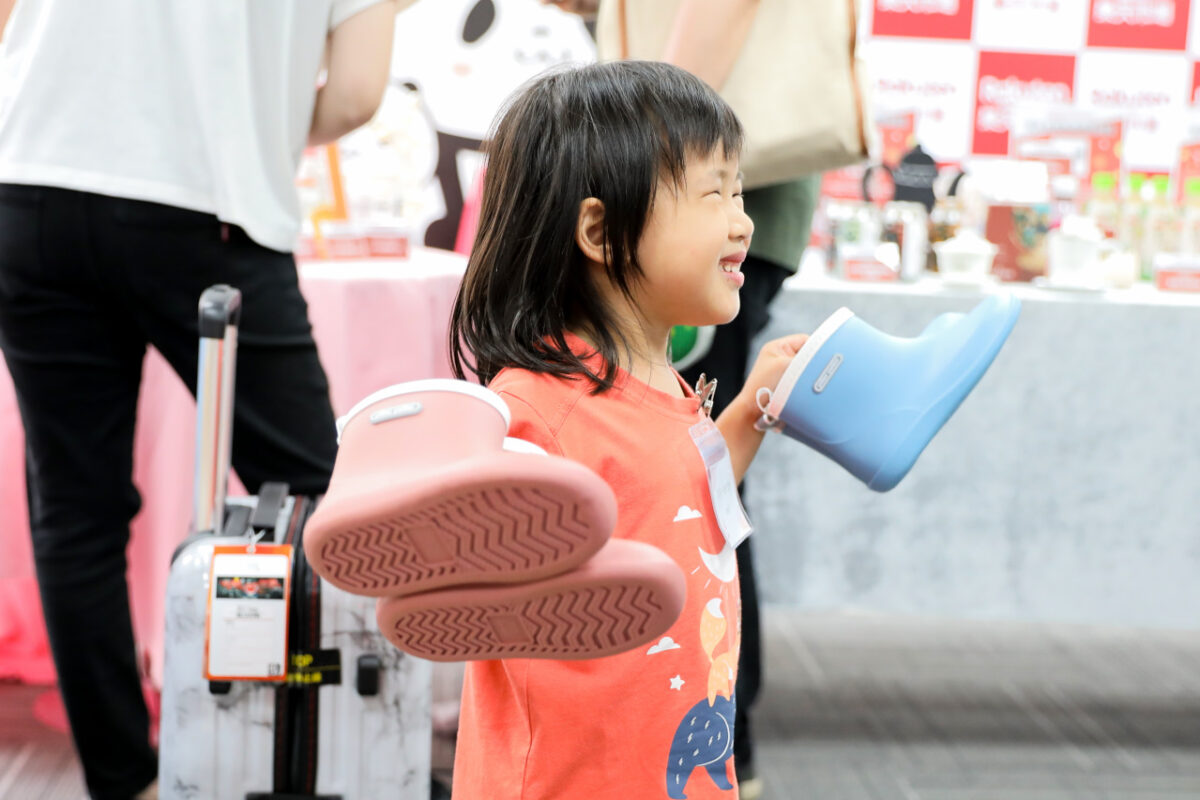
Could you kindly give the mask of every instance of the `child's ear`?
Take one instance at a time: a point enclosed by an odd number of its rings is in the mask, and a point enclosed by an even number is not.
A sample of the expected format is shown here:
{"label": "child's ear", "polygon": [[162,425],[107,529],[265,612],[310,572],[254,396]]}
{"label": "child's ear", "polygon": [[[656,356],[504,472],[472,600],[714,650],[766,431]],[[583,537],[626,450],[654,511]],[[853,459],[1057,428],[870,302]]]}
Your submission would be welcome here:
{"label": "child's ear", "polygon": [[578,246],[585,256],[591,261],[602,264],[607,263],[607,249],[604,226],[605,212],[603,203],[595,197],[589,197],[580,202],[575,237]]}

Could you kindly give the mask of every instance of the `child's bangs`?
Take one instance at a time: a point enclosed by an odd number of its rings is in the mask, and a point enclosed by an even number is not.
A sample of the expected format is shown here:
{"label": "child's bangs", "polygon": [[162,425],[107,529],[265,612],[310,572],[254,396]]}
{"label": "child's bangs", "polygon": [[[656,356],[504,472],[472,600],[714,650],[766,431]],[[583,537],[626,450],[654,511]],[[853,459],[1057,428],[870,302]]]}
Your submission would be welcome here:
{"label": "child's bangs", "polygon": [[731,108],[714,92],[697,92],[693,86],[684,86],[684,93],[667,95],[662,103],[646,110],[658,131],[656,146],[659,175],[665,180],[668,176],[675,185],[683,184],[688,158],[706,157],[719,150],[726,159],[736,157],[741,151],[743,140],[742,126]]}

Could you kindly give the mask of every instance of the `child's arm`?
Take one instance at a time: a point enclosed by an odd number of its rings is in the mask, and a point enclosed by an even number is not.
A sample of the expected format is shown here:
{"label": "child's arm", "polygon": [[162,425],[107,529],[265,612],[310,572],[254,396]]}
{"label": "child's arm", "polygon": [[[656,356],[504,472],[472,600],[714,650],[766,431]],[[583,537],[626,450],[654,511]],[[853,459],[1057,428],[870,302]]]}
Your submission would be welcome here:
{"label": "child's arm", "polygon": [[775,388],[792,359],[808,339],[808,335],[800,333],[768,341],[762,348],[742,389],[716,420],[716,424],[725,440],[730,454],[735,480],[740,484],[764,437],[764,433],[755,429],[754,423],[762,414],[757,404],[755,395],[760,387]]}

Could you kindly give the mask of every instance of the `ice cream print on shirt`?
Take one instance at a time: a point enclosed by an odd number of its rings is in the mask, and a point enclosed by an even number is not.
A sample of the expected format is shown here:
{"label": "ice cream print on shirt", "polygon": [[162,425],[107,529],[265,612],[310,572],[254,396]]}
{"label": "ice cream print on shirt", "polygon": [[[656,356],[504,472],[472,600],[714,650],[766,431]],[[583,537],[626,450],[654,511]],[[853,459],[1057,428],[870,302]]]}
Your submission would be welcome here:
{"label": "ice cream print on shirt", "polygon": [[728,775],[728,761],[733,753],[734,707],[733,691],[737,660],[737,647],[731,647],[718,655],[717,646],[725,640],[729,622],[722,610],[721,597],[713,597],[705,606],[701,615],[699,635],[700,645],[710,661],[706,695],[686,712],[673,737],[666,767],[666,789],[669,798],[686,798],[685,789],[695,767],[703,767],[715,785],[722,790],[733,790]]}

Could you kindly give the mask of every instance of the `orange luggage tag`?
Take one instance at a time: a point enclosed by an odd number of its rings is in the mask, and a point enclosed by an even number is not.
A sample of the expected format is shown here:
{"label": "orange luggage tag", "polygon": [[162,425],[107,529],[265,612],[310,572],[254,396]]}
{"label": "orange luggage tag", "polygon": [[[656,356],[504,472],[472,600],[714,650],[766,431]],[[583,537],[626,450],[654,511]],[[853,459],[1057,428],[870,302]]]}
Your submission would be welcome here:
{"label": "orange luggage tag", "polygon": [[204,674],[209,681],[247,680],[283,682],[286,678],[288,659],[288,612],[293,551],[291,545],[258,544],[259,533],[244,545],[222,545],[214,547],[208,594]]}

